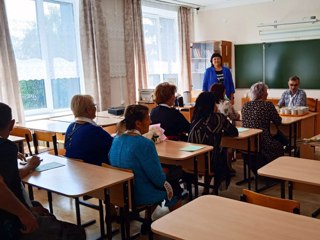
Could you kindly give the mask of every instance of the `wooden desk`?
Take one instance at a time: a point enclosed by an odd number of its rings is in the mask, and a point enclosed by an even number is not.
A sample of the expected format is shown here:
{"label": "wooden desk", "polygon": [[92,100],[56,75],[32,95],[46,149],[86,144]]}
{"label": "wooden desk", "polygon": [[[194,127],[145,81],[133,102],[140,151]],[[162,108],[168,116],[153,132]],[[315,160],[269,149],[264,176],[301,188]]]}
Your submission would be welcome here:
{"label": "wooden desk", "polygon": [[18,150],[20,153],[24,153],[24,142],[25,138],[22,137],[9,135],[8,139],[16,144],[18,148]]}
{"label": "wooden desk", "polygon": [[[316,147],[320,147],[320,143],[319,141],[315,142],[316,141],[312,141],[310,142],[302,142],[302,144],[300,146],[300,157],[303,158],[312,159],[316,159],[315,152],[316,151],[315,149]],[[315,136],[313,137],[315,138],[320,138],[320,134]]]}
{"label": "wooden desk", "polygon": [[191,122],[195,108],[194,106],[185,106],[183,107],[177,107],[185,118],[190,122]]}
{"label": "wooden desk", "polygon": [[[184,168],[188,169],[192,169],[194,173],[195,191],[195,196],[198,197],[198,175],[199,169],[203,169],[207,177],[209,175],[210,167],[210,160],[209,162],[210,157],[208,153],[212,151],[213,147],[208,145],[189,143],[187,142],[167,140],[163,142],[155,145],[157,150],[158,155],[160,159],[161,163],[164,163],[172,165],[178,165]],[[179,149],[192,145],[203,146],[203,148],[193,152],[182,151]],[[199,159],[204,160],[200,166],[199,164]]]}
{"label": "wooden desk", "polygon": [[[238,150],[246,151],[248,154],[248,169],[246,166],[245,161],[243,161],[243,170],[244,178],[242,181],[238,182],[237,181],[237,185],[244,183],[242,182],[247,182],[248,184],[248,189],[251,189],[251,173],[250,169],[251,163],[251,153],[254,152],[256,153],[256,156],[258,156],[259,148],[260,135],[263,131],[260,129],[250,129],[250,128],[246,131],[240,132],[238,137],[235,137],[223,136],[221,142],[221,146]],[[256,190],[257,188],[257,180],[256,182]]]}
{"label": "wooden desk", "polygon": [[69,125],[69,123],[67,122],[58,121],[48,120],[38,120],[34,121],[30,121],[25,123],[25,127],[26,127],[32,130],[36,130],[52,132],[60,133],[64,134],[66,131]]}
{"label": "wooden desk", "polygon": [[[116,127],[118,123],[122,120],[123,120],[123,117],[117,117],[109,114],[109,116],[106,114],[101,114],[104,116],[97,116],[94,120],[97,124],[98,125],[102,127],[106,130],[111,134],[116,132]],[[70,124],[71,123],[75,121],[73,115],[69,115],[67,116],[51,118],[50,121],[66,122]]]}
{"label": "wooden desk", "polygon": [[[50,196],[52,192],[69,197],[74,198],[76,207],[77,224],[81,225],[79,202],[79,196],[89,195],[97,191],[104,189],[106,202],[106,212],[110,214],[110,198],[108,188],[117,184],[123,184],[128,190],[128,181],[133,178],[133,174],[131,173],[102,167],[82,162],[47,154],[40,154],[39,156],[43,159],[43,163],[56,162],[64,164],[64,166],[57,168],[41,172],[34,172],[23,179],[24,183],[47,190],[49,194],[48,194],[50,209],[52,212],[52,199]],[[100,210],[100,219],[101,235],[104,236],[104,227],[103,210],[101,216],[101,208]],[[111,221],[110,216],[106,215],[108,220],[107,227],[108,231],[107,232],[109,239],[111,239]],[[129,199],[125,195],[124,199]],[[128,202],[126,204],[128,207]]]}
{"label": "wooden desk", "polygon": [[[289,139],[293,140],[293,148],[295,149],[294,156],[296,156],[297,143],[297,139],[308,138],[313,137],[316,133],[316,120],[318,113],[310,112],[308,114],[298,117],[286,117],[282,116],[282,122],[280,126],[279,127],[283,132],[289,136]],[[290,148],[292,146],[292,142],[290,141],[289,140],[289,144]],[[291,151],[290,154],[291,156]]]}
{"label": "wooden desk", "polygon": [[[264,166],[257,171],[259,175],[273,178],[283,180],[283,183],[281,187],[281,195],[284,199],[285,195],[285,186],[284,182],[288,180],[288,191],[289,199],[292,199],[293,192],[293,188],[299,188],[307,190],[311,190],[320,193],[320,162],[315,160],[284,156],[285,157],[280,157]],[[293,183],[296,183],[294,187]]]}
{"label": "wooden desk", "polygon": [[312,218],[247,203],[234,200],[211,195],[207,195],[198,198],[176,210],[162,217],[154,222],[151,227],[153,232],[172,239],[195,239],[210,240],[214,239],[227,240],[249,240],[253,239],[266,240],[274,239],[281,240],[315,239],[319,239],[319,234],[320,220]]}

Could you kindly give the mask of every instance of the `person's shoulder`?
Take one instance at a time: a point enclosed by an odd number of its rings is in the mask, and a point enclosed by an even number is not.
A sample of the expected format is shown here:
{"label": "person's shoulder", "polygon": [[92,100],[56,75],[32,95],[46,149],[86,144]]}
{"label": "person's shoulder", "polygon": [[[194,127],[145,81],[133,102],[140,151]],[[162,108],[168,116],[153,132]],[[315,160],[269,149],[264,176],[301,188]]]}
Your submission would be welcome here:
{"label": "person's shoulder", "polygon": [[17,148],[16,144],[8,139],[2,138],[0,138],[0,149],[2,149],[1,151],[5,150],[8,151],[12,150],[16,150]]}

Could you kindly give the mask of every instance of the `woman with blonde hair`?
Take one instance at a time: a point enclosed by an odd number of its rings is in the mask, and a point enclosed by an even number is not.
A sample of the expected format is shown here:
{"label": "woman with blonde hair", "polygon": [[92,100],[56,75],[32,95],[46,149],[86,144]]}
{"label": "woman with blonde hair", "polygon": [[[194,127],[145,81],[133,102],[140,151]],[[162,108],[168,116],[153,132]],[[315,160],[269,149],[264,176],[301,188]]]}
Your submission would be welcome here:
{"label": "woman with blonde hair", "polygon": [[96,105],[94,104],[93,97],[89,95],[79,95],[74,95],[71,101],[71,109],[75,117],[75,121],[68,126],[65,137],[65,141],[66,157],[80,159],[85,162],[97,165],[101,165],[103,162],[108,164],[108,155],[113,139],[108,132],[107,132],[101,127],[96,124],[93,119],[96,117]]}

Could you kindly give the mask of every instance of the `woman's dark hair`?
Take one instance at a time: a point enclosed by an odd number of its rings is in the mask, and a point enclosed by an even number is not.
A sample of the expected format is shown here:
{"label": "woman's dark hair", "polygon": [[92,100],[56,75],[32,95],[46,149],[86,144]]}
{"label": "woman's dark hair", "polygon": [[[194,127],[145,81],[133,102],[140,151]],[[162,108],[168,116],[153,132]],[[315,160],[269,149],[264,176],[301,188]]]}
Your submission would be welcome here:
{"label": "woman's dark hair", "polygon": [[166,102],[173,96],[174,96],[177,90],[176,86],[167,82],[163,82],[156,87],[155,92],[155,100],[157,104],[161,104]]}
{"label": "woman's dark hair", "polygon": [[130,105],[126,107],[125,114],[124,113],[125,117],[124,120],[122,120],[118,126],[118,133],[121,133],[125,131],[123,130],[130,130],[135,129],[136,120],[137,121],[141,121],[145,119],[149,112],[149,108],[143,105]]}
{"label": "woman's dark hair", "polygon": [[212,93],[220,100],[224,100],[225,90],[225,86],[221,83],[214,83],[210,88],[210,92],[214,92]]}
{"label": "woman's dark hair", "polygon": [[213,67],[212,61],[214,57],[219,57],[221,60],[221,64],[222,62],[222,56],[218,53],[213,53],[210,59],[210,62]]}
{"label": "woman's dark hair", "polygon": [[214,112],[215,104],[219,102],[219,99],[211,92],[203,92],[197,97],[196,101],[194,113],[192,120],[192,121],[196,121],[202,118],[206,118],[207,117]]}
{"label": "woman's dark hair", "polygon": [[7,104],[0,102],[0,130],[4,130],[9,124],[12,119],[12,111],[11,109]]}

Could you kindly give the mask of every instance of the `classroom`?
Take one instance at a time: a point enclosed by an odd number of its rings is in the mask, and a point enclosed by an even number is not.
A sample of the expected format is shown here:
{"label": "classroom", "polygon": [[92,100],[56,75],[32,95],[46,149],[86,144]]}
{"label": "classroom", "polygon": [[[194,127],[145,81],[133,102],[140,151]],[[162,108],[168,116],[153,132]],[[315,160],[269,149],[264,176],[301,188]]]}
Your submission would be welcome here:
{"label": "classroom", "polygon": [[[54,214],[59,220],[70,222],[80,236],[84,230],[87,239],[210,239],[214,238],[225,239],[285,239],[318,238],[320,188],[320,134],[320,75],[317,71],[320,67],[320,1],[316,0],[230,0],[0,0],[0,64],[0,114],[7,114],[6,104],[11,108],[15,126],[5,116],[0,122],[0,143],[14,142],[22,156],[18,156],[19,179],[30,199],[40,202],[47,214]],[[232,107],[237,119],[227,118],[229,122],[213,131],[219,144],[199,142],[200,130],[195,130],[201,111],[200,104],[215,110],[217,96],[203,94],[202,85],[206,69],[211,66],[210,57],[215,51],[222,55],[221,65],[230,69],[235,91]],[[263,102],[268,102],[270,108],[278,111],[266,115],[269,136],[278,135],[282,153],[278,156],[276,146],[266,146],[265,129],[252,123],[253,119],[260,121],[257,113],[250,115],[243,106],[250,107],[250,86],[262,81]],[[278,102],[283,92],[290,89],[289,77],[299,75],[298,87],[306,92],[305,106],[279,108]],[[13,210],[10,201],[0,200],[0,226],[8,211],[19,218],[25,207],[14,205],[19,212]],[[0,193],[10,195],[7,185],[6,163],[0,165]],[[153,188],[157,190],[154,196],[166,201],[147,203],[147,191]],[[156,115],[169,106],[172,112],[156,121]],[[211,112],[214,126],[221,124],[221,116]],[[144,167],[129,165],[141,158],[146,161]],[[146,139],[135,140],[142,134],[156,143],[150,145]],[[82,155],[73,147],[77,144],[78,150],[95,149]],[[0,147],[0,155],[6,154],[8,148]],[[230,170],[225,176],[214,172],[218,168],[224,173]],[[275,200],[275,206],[263,202]],[[0,231],[0,239],[5,236],[6,232]],[[204,99],[195,105],[198,96]],[[158,163],[145,160],[148,156]],[[148,177],[151,184],[147,186],[145,182]],[[124,165],[123,159],[131,159]],[[151,172],[145,174],[146,166]],[[177,205],[172,204],[177,196]]]}

